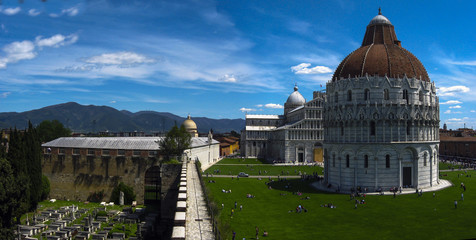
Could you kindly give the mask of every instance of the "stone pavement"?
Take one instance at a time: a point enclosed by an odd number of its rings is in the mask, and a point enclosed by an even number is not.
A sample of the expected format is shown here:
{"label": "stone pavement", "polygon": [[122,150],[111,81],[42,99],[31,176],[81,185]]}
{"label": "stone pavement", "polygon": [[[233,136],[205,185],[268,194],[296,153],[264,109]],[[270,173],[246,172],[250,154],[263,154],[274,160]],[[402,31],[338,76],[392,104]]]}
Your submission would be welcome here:
{"label": "stone pavement", "polygon": [[[438,191],[452,186],[452,184],[449,180],[440,179],[438,185],[433,187],[421,188],[422,192],[427,192]],[[336,192],[336,188],[335,187],[327,188],[326,183],[325,185],[324,181],[318,181],[320,182],[316,182],[312,183],[312,186],[317,189],[323,191],[332,192]],[[416,193],[416,189],[414,188],[403,188],[401,193],[397,191],[397,194],[412,194]],[[368,192],[367,195],[377,195],[382,194],[379,192]],[[393,192],[388,191],[384,191],[382,195],[393,195]],[[350,194],[350,191],[342,191],[342,190],[338,193],[346,194]]]}
{"label": "stone pavement", "polygon": [[187,168],[187,208],[186,231],[186,239],[189,240],[196,239],[209,240],[214,239],[214,234],[213,234],[211,221],[206,206],[203,189],[201,187],[200,182],[197,170],[194,161],[189,161]]}

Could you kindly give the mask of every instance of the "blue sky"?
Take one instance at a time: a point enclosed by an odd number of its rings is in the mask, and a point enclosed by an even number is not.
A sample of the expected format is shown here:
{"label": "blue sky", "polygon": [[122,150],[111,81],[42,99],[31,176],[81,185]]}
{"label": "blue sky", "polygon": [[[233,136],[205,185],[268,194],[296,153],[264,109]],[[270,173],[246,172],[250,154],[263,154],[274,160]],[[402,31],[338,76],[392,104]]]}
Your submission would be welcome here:
{"label": "blue sky", "polygon": [[313,91],[320,90],[331,77],[336,67],[345,56],[360,46],[367,24],[378,12],[378,7],[382,6],[382,12],[393,24],[401,44],[420,59],[439,89],[441,125],[446,122],[450,128],[476,126],[476,18],[474,1],[332,1],[290,1],[286,0],[240,1],[223,0],[137,1],[116,0],[104,1],[13,1],[3,0],[0,6],[0,112],[20,112],[72,101],[87,105],[106,105],[121,110],[137,111],[146,110],[169,112],[182,116],[190,115],[217,118],[244,118],[245,112],[260,114],[278,114],[283,112],[282,106],[297,82],[300,91],[306,99],[311,99]]}

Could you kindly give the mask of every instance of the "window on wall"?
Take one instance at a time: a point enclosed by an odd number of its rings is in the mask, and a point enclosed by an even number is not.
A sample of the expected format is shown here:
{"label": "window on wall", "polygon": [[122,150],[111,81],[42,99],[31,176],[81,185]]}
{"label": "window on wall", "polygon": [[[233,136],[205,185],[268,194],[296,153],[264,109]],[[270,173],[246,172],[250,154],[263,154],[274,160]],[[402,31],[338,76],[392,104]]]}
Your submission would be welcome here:
{"label": "window on wall", "polygon": [[339,102],[338,101],[338,92],[336,92],[334,98],[335,103]]}
{"label": "window on wall", "polygon": [[384,100],[389,100],[389,90],[388,89],[384,89]]}
{"label": "window on wall", "polygon": [[364,158],[364,168],[368,168],[368,155],[365,155]]}
{"label": "window on wall", "polygon": [[133,156],[140,156],[141,155],[141,151],[139,150],[133,150]]}
{"label": "window on wall", "polygon": [[390,168],[390,155],[386,155],[386,168]]}
{"label": "window on wall", "polygon": [[346,155],[346,167],[349,168],[350,166],[350,156],[348,155]]}
{"label": "window on wall", "polygon": [[347,95],[347,101],[352,101],[352,91],[350,90],[348,90]]}
{"label": "window on wall", "polygon": [[102,151],[102,155],[105,156],[111,155],[110,154],[110,150],[108,149],[103,149]]}
{"label": "window on wall", "polygon": [[419,101],[422,102],[423,102],[423,96],[424,98],[423,93],[422,91],[421,91],[419,91]]}
{"label": "window on wall", "polygon": [[375,136],[376,132],[376,128],[375,123],[376,122],[372,121],[370,123],[370,134],[371,136]]}
{"label": "window on wall", "polygon": [[369,89],[365,89],[364,92],[364,100],[370,100],[370,93]]}
{"label": "window on wall", "polygon": [[424,157],[424,166],[427,166],[427,155],[425,152]]}
{"label": "window on wall", "polygon": [[73,155],[79,155],[80,153],[80,149],[75,148],[74,150],[73,148]]}
{"label": "window on wall", "polygon": [[409,135],[411,134],[411,123],[409,120],[407,123],[406,130],[406,134]]}
{"label": "window on wall", "polygon": [[120,156],[124,156],[125,154],[125,150],[123,149],[119,149],[118,152],[118,154],[116,155]]}
{"label": "window on wall", "polygon": [[407,104],[409,103],[408,90],[404,89],[403,92],[403,99],[406,100]]}
{"label": "window on wall", "polygon": [[93,149],[88,149],[87,154],[90,155],[95,155],[95,150]]}
{"label": "window on wall", "polygon": [[63,148],[59,148],[59,154],[65,154],[65,149]]}

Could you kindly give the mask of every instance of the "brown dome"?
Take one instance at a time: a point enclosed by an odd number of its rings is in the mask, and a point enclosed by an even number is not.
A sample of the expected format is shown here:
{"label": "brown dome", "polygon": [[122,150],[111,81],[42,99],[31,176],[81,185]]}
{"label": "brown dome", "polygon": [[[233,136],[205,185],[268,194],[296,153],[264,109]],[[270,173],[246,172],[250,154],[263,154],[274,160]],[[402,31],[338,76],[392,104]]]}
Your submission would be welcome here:
{"label": "brown dome", "polygon": [[388,76],[393,78],[406,76],[413,77],[429,82],[430,80],[425,68],[419,60],[411,53],[407,50],[401,47],[401,43],[397,38],[395,32],[394,27],[387,18],[382,15],[379,10],[379,15],[373,18],[367,27],[365,35],[361,47],[351,53],[340,63],[333,76],[332,80],[335,81],[341,78],[356,77],[368,75]]}

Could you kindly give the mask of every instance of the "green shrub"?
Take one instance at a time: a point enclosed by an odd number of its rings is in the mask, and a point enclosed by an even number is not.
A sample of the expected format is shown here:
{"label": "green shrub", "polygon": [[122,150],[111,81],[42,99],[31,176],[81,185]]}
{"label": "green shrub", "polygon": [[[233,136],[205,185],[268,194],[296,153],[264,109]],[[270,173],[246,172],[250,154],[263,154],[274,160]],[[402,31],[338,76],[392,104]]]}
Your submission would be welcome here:
{"label": "green shrub", "polygon": [[95,192],[94,192],[89,195],[87,199],[87,201],[92,202],[98,203],[102,202],[103,199],[105,194],[104,195],[104,190],[99,191]]}
{"label": "green shrub", "polygon": [[136,196],[132,187],[128,186],[122,182],[120,182],[113,190],[111,196],[110,201],[113,202],[118,205],[120,204],[119,200],[121,190],[124,194],[124,204],[129,205],[136,199]]}
{"label": "green shrub", "polygon": [[42,178],[42,185],[41,196],[41,200],[43,200],[47,199],[50,192],[50,182],[47,176],[43,175]]}

